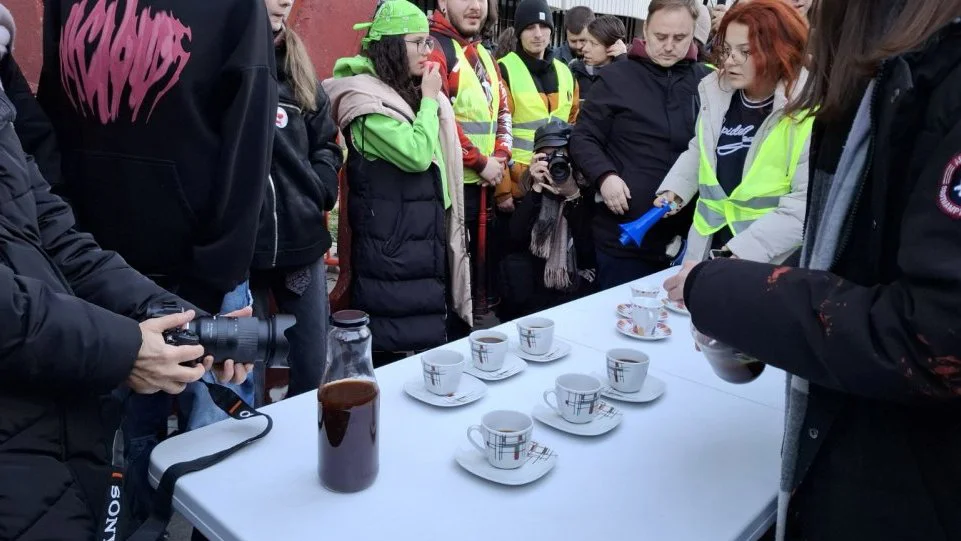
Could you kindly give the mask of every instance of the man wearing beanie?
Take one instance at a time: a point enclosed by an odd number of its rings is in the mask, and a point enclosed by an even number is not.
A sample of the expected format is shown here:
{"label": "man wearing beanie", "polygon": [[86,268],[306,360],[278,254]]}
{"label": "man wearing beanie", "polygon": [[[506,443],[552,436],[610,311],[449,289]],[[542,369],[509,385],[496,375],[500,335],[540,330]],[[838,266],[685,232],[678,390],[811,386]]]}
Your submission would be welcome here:
{"label": "man wearing beanie", "polygon": [[[499,61],[507,89],[508,105],[514,121],[513,162],[509,174],[496,190],[498,212],[496,245],[503,248],[501,254],[506,258],[506,247],[510,246],[511,214],[526,194],[524,179],[534,158],[535,131],[553,119],[573,123],[578,115],[579,94],[578,86],[572,72],[565,63],[555,57],[555,50],[551,47],[554,24],[551,11],[545,0],[522,0],[515,11],[514,28],[517,37],[515,49]],[[502,293],[501,314],[506,317],[516,300],[506,290]],[[501,274],[498,283],[505,286],[513,279],[505,264],[499,265]]]}
{"label": "man wearing beanie", "polygon": [[533,154],[535,131],[554,117],[573,124],[578,114],[579,93],[577,84],[570,69],[561,61],[555,58],[555,52],[551,46],[554,24],[551,11],[545,0],[522,0],[515,12],[514,27],[517,40],[515,50],[499,61],[507,89],[508,105],[514,122],[513,137],[513,163],[509,176],[496,190],[499,210],[512,210],[514,198],[520,199],[524,195],[520,187],[520,180],[530,165]]}

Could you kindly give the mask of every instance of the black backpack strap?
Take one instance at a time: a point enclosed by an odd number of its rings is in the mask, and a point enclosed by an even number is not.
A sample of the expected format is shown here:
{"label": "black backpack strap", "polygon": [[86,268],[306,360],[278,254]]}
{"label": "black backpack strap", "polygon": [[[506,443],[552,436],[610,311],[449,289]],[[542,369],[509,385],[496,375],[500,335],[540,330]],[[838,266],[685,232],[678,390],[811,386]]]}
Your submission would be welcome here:
{"label": "black backpack strap", "polygon": [[269,416],[258,411],[246,403],[232,390],[224,386],[200,380],[206,385],[211,397],[216,405],[231,417],[238,420],[243,420],[261,416],[267,420],[266,425],[261,432],[227,449],[193,460],[171,465],[163,474],[157,487],[152,504],[151,516],[129,537],[127,541],[156,541],[165,539],[167,526],[173,514],[173,494],[176,483],[182,476],[213,466],[248,445],[265,437],[272,430],[272,420]]}
{"label": "black backpack strap", "polygon": [[453,41],[451,37],[434,32],[431,32],[431,35],[440,47],[444,53],[447,71],[448,74],[452,72],[457,62],[457,56]]}

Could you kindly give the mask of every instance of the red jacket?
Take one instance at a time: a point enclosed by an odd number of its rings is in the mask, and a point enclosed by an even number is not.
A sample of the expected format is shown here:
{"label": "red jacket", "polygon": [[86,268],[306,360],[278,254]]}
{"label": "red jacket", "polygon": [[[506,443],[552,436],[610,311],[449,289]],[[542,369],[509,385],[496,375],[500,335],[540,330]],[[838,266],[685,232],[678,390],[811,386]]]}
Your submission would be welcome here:
{"label": "red jacket", "polygon": [[[502,79],[499,66],[494,62],[499,88],[500,101],[496,105],[498,111],[495,149],[493,155],[510,160],[513,143],[512,132],[512,119],[508,106],[507,90]],[[465,39],[439,11],[434,11],[430,25],[431,35],[438,40],[454,40],[463,48],[466,58],[472,63],[480,61],[476,47],[480,42],[479,38]],[[460,72],[456,64],[448,65],[447,56],[442,46],[437,46],[432,53],[430,60],[439,63],[443,84],[443,93],[453,100],[457,94]],[[458,123],[458,134],[463,150],[464,166],[479,173],[486,167],[488,159],[468,138]],[[473,69],[470,65],[465,69]]]}

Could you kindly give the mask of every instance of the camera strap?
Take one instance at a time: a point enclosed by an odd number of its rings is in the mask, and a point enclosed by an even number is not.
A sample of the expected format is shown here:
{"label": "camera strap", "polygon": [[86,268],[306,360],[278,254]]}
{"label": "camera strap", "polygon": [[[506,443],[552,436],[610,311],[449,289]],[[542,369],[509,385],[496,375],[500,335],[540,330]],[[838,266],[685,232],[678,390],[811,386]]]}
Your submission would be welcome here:
{"label": "camera strap", "polygon": [[218,452],[192,460],[173,464],[163,473],[153,498],[150,517],[129,537],[127,541],[158,541],[166,538],[166,528],[173,515],[173,495],[176,483],[184,475],[205,469],[218,463],[250,444],[263,438],[271,431],[273,424],[269,416],[258,411],[244,401],[233,391],[225,386],[201,380],[206,386],[214,403],[231,417],[237,420],[244,420],[256,417],[266,418],[266,425],[261,432],[231,447]]}

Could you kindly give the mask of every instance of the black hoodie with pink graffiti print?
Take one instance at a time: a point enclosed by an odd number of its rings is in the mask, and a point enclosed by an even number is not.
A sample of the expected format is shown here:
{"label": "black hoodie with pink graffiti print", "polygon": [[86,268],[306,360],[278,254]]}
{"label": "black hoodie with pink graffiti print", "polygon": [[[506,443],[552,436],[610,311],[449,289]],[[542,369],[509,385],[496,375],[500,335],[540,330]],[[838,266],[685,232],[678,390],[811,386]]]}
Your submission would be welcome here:
{"label": "black hoodie with pink graffiti print", "polygon": [[134,267],[207,311],[218,311],[223,295],[245,279],[251,262],[261,206],[265,194],[278,98],[271,31],[263,0],[221,0],[213,3],[190,0],[48,0],[44,2],[44,62],[38,97],[54,124],[63,155],[63,186],[57,188],[70,198],[81,228],[91,232],[103,247],[117,251]]}

